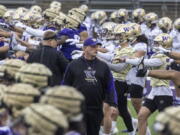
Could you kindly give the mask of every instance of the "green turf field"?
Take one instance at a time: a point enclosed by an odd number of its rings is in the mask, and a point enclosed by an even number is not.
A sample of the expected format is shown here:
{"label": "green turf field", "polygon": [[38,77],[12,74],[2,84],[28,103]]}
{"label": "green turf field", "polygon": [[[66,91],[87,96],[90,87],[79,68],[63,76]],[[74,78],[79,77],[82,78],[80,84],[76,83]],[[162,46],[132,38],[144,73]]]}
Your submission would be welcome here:
{"label": "green turf field", "polygon": [[[149,127],[151,130],[151,134],[154,135],[158,135],[156,134],[155,133],[152,126],[153,126],[154,121],[157,114],[157,112],[156,112],[154,113],[150,116],[150,117],[148,121]],[[118,125],[117,123],[118,128],[120,131],[126,129],[126,128],[122,119],[119,117],[118,120]],[[131,102],[129,100],[128,107],[129,105],[129,110],[130,110],[132,115],[134,116],[132,117],[137,117],[137,116],[132,105],[131,106]],[[126,133],[120,133],[117,135],[126,135]]]}

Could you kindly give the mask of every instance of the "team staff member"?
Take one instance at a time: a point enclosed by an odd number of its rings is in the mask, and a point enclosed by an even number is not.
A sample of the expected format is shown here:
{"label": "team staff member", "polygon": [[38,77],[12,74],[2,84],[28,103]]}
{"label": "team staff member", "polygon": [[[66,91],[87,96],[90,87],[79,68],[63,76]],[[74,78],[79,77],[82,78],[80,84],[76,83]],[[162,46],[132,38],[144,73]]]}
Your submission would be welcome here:
{"label": "team staff member", "polygon": [[102,120],[103,116],[102,106],[103,102],[104,101],[110,105],[110,106],[115,105],[116,105],[116,101],[117,99],[114,86],[113,78],[109,68],[108,67],[105,63],[96,58],[97,50],[98,46],[96,41],[95,41],[91,38],[89,38],[84,41],[83,51],[84,49],[83,56],[69,64],[66,71],[64,78],[64,82],[62,82],[66,85],[72,86],[78,89],[85,97],[85,120],[87,129],[87,135],[98,135],[100,127],[100,124]]}
{"label": "team staff member", "polygon": [[66,67],[68,63],[68,60],[60,53],[56,50],[57,44],[56,34],[55,33],[51,31],[48,31],[44,33],[44,35],[42,43],[42,47],[41,47],[37,50],[36,50],[30,54],[29,58],[28,58],[27,62],[30,63],[36,62],[37,63],[41,63],[45,65],[51,70],[53,74],[52,79],[50,83],[51,86],[57,85],[61,85],[60,84],[63,78],[63,75],[65,71]]}

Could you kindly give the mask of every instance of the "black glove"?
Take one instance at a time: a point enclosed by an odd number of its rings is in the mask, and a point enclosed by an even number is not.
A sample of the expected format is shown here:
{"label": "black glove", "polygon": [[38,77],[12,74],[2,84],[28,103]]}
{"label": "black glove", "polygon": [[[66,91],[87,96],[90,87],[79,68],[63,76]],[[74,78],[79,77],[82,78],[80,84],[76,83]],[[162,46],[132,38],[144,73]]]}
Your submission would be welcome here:
{"label": "black glove", "polygon": [[143,58],[139,65],[138,64],[137,74],[136,72],[136,77],[144,77],[146,75],[147,71],[147,67],[144,66],[144,56]]}

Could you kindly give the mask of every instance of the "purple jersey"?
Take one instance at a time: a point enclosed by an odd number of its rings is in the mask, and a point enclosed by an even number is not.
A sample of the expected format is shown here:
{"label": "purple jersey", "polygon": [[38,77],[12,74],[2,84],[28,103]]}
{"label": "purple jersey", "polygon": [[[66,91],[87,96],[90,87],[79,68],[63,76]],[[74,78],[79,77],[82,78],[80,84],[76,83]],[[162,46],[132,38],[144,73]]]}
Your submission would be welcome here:
{"label": "purple jersey", "polygon": [[0,127],[0,135],[14,135],[12,131],[8,126],[3,126],[5,127]]}
{"label": "purple jersey", "polygon": [[[79,50],[79,48],[77,48],[75,44],[73,45],[72,43],[70,46],[70,42],[66,42],[62,44],[62,46],[61,50],[63,54],[68,60],[72,60],[72,56],[71,55],[72,51],[77,50]],[[78,31],[76,29],[64,28],[63,30],[58,32],[57,36],[59,37],[64,36],[66,36],[70,39],[78,39],[78,40],[80,39]]]}
{"label": "purple jersey", "polygon": [[4,46],[4,42],[0,41],[0,47],[3,47]]}
{"label": "purple jersey", "polygon": [[87,28],[84,24],[80,24],[79,28],[78,29],[78,33],[80,33],[84,31],[87,31]]}
{"label": "purple jersey", "polygon": [[0,22],[3,23],[5,23],[5,20],[2,18],[0,18]]}

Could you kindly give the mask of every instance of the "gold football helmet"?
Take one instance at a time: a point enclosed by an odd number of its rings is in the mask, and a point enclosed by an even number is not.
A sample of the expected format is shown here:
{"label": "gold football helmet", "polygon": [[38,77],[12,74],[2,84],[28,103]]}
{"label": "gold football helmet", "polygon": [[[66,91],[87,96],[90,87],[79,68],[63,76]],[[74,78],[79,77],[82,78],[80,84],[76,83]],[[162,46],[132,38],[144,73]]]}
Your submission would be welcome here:
{"label": "gold football helmet", "polygon": [[68,121],[66,117],[60,110],[55,107],[51,105],[39,104],[31,104],[31,105],[23,110],[20,116],[24,116],[24,123],[25,123],[30,126],[27,129],[28,134],[33,135],[56,135],[63,134],[64,132],[68,127]]}
{"label": "gold football helmet", "polygon": [[148,27],[149,27],[153,24],[156,24],[158,21],[158,15],[156,13],[152,12],[149,13],[144,16],[144,18],[145,20]]}
{"label": "gold football helmet", "polygon": [[172,106],[167,108],[162,112],[157,115],[154,126],[155,130],[160,134],[164,134],[164,132],[165,132],[172,135],[178,135],[180,132],[180,124],[179,120],[180,116],[180,107],[178,106]]}
{"label": "gold football helmet", "polygon": [[[18,113],[19,112],[27,106],[30,106],[33,102],[34,104],[35,99],[38,97],[40,97],[40,91],[32,86],[28,84],[19,83],[15,83],[17,84],[12,85],[9,87],[8,88],[4,93],[3,97],[3,101],[10,110],[11,108],[11,110],[13,114],[13,116],[17,117]],[[36,102],[38,102],[37,100]]]}
{"label": "gold football helmet", "polygon": [[57,17],[53,19],[53,22],[55,26],[61,29],[63,25],[64,26],[65,25],[66,17],[66,15],[64,13],[60,12],[59,16],[55,16]]}
{"label": "gold football helmet", "polygon": [[37,5],[35,5],[31,7],[30,10],[30,11],[38,13],[41,13],[42,11],[41,7]]}
{"label": "gold football helmet", "polygon": [[84,100],[84,96],[78,91],[75,88],[67,86],[57,86],[49,88],[48,88],[45,95],[41,97],[40,103],[53,105],[54,106],[63,111],[63,113],[67,116],[69,120],[71,120],[76,117],[82,114],[82,103]]}
{"label": "gold football helmet", "polygon": [[102,33],[102,38],[104,38],[109,40],[114,38],[113,35],[113,31],[115,27],[117,24],[113,22],[106,22],[102,24],[102,31],[101,35]]}
{"label": "gold football helmet", "polygon": [[34,14],[34,15],[31,22],[32,24],[33,29],[34,28],[38,28],[43,25],[43,20],[44,20],[41,14]]}
{"label": "gold football helmet", "polygon": [[137,37],[141,35],[141,26],[139,24],[135,23],[130,23],[128,24],[127,24],[130,28],[132,32],[131,34],[132,34],[129,38],[131,42],[134,42],[135,41]]}
{"label": "gold football helmet", "polygon": [[159,28],[167,30],[167,32],[171,30],[172,26],[172,20],[168,17],[164,17],[160,19],[158,23]]}
{"label": "gold football helmet", "polygon": [[73,9],[69,10],[68,14],[78,16],[82,23],[83,20],[84,21],[86,15],[84,11],[82,9],[78,8],[71,8]]}
{"label": "gold football helmet", "polygon": [[89,9],[87,5],[84,4],[79,7],[83,12],[87,13]]}
{"label": "gold football helmet", "polygon": [[136,23],[140,23],[144,21],[145,11],[145,10],[141,8],[137,8],[139,9],[136,9],[133,11],[132,16],[134,20]]}
{"label": "gold football helmet", "polygon": [[128,15],[128,11],[125,9],[119,9],[117,12],[117,17],[123,21],[127,21],[129,17]]}
{"label": "gold football helmet", "polygon": [[71,28],[76,28],[80,25],[81,21],[78,16],[72,15],[67,15],[66,20],[66,27]]}
{"label": "gold football helmet", "polygon": [[112,21],[116,21],[115,20],[117,17],[117,13],[119,12],[115,11],[110,14],[110,18]]}
{"label": "gold football helmet", "polygon": [[114,31],[116,42],[117,40],[119,44],[124,43],[129,41],[130,36],[132,36],[132,29],[126,24],[121,24],[117,25],[114,29]]}
{"label": "gold football helmet", "polygon": [[91,15],[91,19],[94,20],[95,20],[95,13],[94,11]]}
{"label": "gold football helmet", "polygon": [[23,17],[28,11],[27,9],[23,7],[18,7],[20,8],[17,8],[13,17],[14,20],[21,20]]}
{"label": "gold football helmet", "polygon": [[93,17],[95,21],[96,21],[100,24],[101,24],[107,19],[107,15],[105,11],[97,11],[95,12]]}
{"label": "gold football helmet", "polygon": [[23,7],[18,7],[20,8],[17,8],[15,12],[18,13],[24,13],[28,12],[28,9],[27,9]]}
{"label": "gold football helmet", "polygon": [[45,18],[46,18],[50,21],[52,21],[55,17],[59,15],[59,11],[55,9],[51,8],[46,9],[43,13]]}
{"label": "gold football helmet", "polygon": [[158,36],[156,36],[154,40],[155,44],[156,45],[160,45],[164,48],[171,48],[173,39],[172,38],[169,34],[165,33],[163,33],[159,34]]}
{"label": "gold football helmet", "polygon": [[16,80],[23,83],[31,84],[36,87],[41,88],[48,86],[49,80],[52,75],[52,74],[51,70],[44,65],[42,64],[37,63],[33,63],[31,64],[27,64],[21,67],[18,71],[15,76]]}
{"label": "gold football helmet", "polygon": [[174,23],[174,28],[178,30],[180,30],[180,18],[177,18]]}
{"label": "gold football helmet", "polygon": [[5,13],[7,10],[7,9],[4,5],[0,5],[0,17],[3,17]]}
{"label": "gold football helmet", "polygon": [[3,17],[5,19],[9,21],[12,20],[12,19],[14,15],[14,11],[13,10],[10,10],[6,11]]}
{"label": "gold football helmet", "polygon": [[61,6],[62,6],[60,2],[56,1],[53,1],[52,3],[51,1],[50,8],[60,11],[61,10]]}

